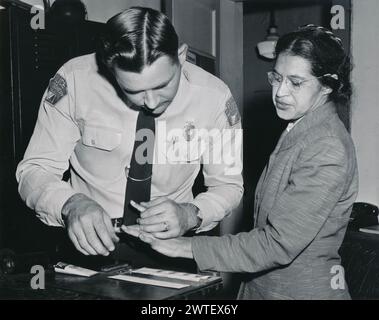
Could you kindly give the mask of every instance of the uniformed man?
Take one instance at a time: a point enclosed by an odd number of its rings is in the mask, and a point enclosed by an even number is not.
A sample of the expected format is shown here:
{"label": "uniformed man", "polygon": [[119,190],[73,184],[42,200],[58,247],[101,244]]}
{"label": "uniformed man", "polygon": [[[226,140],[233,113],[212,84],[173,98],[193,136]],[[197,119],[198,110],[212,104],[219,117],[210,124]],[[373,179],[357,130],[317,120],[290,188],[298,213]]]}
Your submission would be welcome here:
{"label": "uniformed man", "polygon": [[[137,121],[140,115],[153,117],[153,164],[149,187],[152,200],[134,204],[142,213],[137,221],[143,230],[163,239],[181,236],[191,229],[200,232],[212,229],[239,204],[243,191],[241,171],[241,141],[240,137],[241,121],[236,105],[228,88],[222,81],[198,67],[186,62],[187,45],[179,45],[177,34],[167,17],[160,12],[147,8],[136,7],[127,10],[110,19],[106,25],[106,32],[96,53],[75,58],[66,63],[51,80],[42,101],[36,126],[23,160],[19,165],[16,173],[21,197],[45,224],[53,226],[66,226],[70,238],[77,250],[86,255],[107,255],[114,250],[119,240],[114,224],[124,215],[124,205],[127,200],[125,195],[133,181],[140,181],[129,176],[133,157],[137,157]],[[192,187],[202,164],[207,191],[193,197]],[[69,167],[71,176],[68,182],[62,180],[62,176]],[[225,150],[229,152],[228,160],[224,156]]]}

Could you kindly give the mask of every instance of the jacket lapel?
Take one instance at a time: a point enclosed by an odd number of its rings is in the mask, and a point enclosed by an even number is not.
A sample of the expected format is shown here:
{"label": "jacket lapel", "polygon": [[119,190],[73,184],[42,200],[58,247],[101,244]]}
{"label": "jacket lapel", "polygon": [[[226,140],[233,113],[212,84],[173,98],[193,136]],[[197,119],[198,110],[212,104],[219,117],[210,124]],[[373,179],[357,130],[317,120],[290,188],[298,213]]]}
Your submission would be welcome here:
{"label": "jacket lapel", "polygon": [[267,218],[264,216],[260,216],[261,210],[262,197],[271,181],[270,174],[275,163],[278,154],[283,151],[288,149],[295,145],[300,139],[302,139],[307,132],[311,127],[320,125],[321,124],[330,117],[337,116],[336,108],[333,103],[329,102],[321,106],[304,116],[289,132],[285,128],[274,150],[270,156],[269,161],[264,170],[258,183],[256,190],[254,210],[255,210],[254,218],[254,226],[259,225]]}

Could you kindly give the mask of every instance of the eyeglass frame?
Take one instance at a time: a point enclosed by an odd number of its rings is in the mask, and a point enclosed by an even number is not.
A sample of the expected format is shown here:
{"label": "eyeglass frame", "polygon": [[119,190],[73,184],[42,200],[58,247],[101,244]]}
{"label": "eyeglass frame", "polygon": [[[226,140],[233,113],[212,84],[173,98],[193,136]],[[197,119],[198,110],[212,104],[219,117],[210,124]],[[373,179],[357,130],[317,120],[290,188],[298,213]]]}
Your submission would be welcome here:
{"label": "eyeglass frame", "polygon": [[[290,79],[286,76],[284,77],[280,74],[277,72],[273,70],[272,70],[268,72],[267,73],[268,81],[269,83],[272,87],[277,86],[283,82],[283,79],[285,79],[285,83],[289,91],[294,92],[298,92],[301,90],[303,83],[307,82],[327,76],[327,74],[318,77],[314,77],[312,78],[299,80],[300,82],[298,85],[298,87],[295,87],[291,79]],[[276,74],[282,78],[280,82],[276,85],[270,82],[270,75]],[[291,84],[290,87],[288,84],[288,80]]]}

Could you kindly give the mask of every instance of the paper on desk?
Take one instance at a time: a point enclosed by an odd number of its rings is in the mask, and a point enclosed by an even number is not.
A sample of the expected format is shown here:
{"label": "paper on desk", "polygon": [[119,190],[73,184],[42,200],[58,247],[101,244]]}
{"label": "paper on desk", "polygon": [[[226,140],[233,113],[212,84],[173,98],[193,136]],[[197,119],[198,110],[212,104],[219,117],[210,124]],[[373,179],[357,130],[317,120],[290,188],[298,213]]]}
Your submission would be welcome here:
{"label": "paper on desk", "polygon": [[163,277],[167,278],[183,280],[198,282],[201,281],[207,280],[212,277],[210,276],[191,273],[187,273],[174,271],[159,269],[148,268],[144,267],[139,269],[132,270],[132,273],[143,274],[147,275]]}
{"label": "paper on desk", "polygon": [[139,277],[135,276],[125,275],[119,275],[115,276],[111,276],[108,278],[112,279],[126,281],[143,284],[151,285],[155,286],[166,287],[176,289],[181,289],[190,286],[189,284],[185,284],[165,281]]}
{"label": "paper on desk", "polygon": [[82,276],[86,277],[90,277],[94,275],[98,274],[98,272],[88,269],[73,265],[62,262],[58,262],[54,267],[55,272],[65,274]]}

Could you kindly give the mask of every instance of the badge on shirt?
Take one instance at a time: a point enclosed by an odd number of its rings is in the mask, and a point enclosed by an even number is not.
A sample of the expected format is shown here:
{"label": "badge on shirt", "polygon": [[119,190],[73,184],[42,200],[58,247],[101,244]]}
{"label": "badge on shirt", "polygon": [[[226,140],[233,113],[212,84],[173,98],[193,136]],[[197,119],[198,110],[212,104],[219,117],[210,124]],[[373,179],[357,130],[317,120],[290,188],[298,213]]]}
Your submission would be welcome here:
{"label": "badge on shirt", "polygon": [[67,85],[66,81],[61,75],[57,73],[50,81],[49,84],[48,92],[45,99],[47,102],[54,106],[60,101],[62,97],[64,97],[67,93]]}
{"label": "badge on shirt", "polygon": [[231,97],[227,100],[225,108],[225,113],[227,117],[229,125],[232,127],[237,124],[240,120],[240,115],[235,101],[233,97]]}
{"label": "badge on shirt", "polygon": [[185,141],[189,142],[194,138],[195,132],[195,126],[193,122],[191,121],[187,121],[184,127],[183,132],[183,136],[185,140]]}

